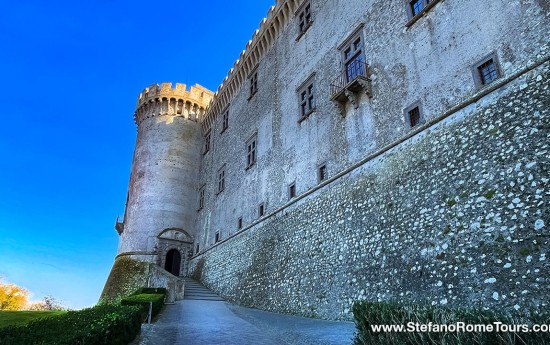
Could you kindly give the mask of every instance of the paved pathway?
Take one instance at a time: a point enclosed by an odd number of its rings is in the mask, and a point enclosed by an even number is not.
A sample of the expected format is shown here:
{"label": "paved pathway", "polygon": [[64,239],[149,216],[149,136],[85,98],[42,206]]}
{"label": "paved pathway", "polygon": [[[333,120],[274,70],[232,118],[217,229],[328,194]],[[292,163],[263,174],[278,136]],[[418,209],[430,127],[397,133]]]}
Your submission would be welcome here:
{"label": "paved pathway", "polygon": [[141,335],[131,344],[136,345],[271,345],[338,345],[351,344],[354,331],[354,324],[350,322],[333,322],[272,313],[233,305],[223,301],[185,299],[172,305],[167,305],[156,322],[150,325],[143,325]]}

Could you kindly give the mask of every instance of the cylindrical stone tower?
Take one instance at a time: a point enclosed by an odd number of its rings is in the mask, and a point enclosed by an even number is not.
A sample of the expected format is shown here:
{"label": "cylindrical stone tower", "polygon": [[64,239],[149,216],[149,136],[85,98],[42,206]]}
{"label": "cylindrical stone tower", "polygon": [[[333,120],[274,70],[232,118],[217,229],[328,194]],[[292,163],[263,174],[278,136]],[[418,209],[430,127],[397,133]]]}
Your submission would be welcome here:
{"label": "cylindrical stone tower", "polygon": [[[124,219],[116,228],[120,235],[118,255],[166,266],[166,252],[170,250],[169,240],[192,243],[194,235],[193,225],[197,207],[197,188],[202,138],[198,120],[204,113],[214,93],[197,84],[187,91],[185,84],[177,84],[173,89],[171,83],[162,83],[160,87],[154,84],[140,93],[134,118],[138,128],[137,138],[133,160]],[[188,253],[182,253],[176,245],[171,246],[179,250],[182,258]],[[172,265],[166,269],[172,270]]]}

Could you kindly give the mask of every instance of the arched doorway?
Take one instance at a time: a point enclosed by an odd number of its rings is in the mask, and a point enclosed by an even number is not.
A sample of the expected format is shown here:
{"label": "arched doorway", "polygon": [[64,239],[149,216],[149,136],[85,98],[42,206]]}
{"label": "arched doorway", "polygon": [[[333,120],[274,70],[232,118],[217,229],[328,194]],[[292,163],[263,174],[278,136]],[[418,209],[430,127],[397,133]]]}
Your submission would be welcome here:
{"label": "arched doorway", "polygon": [[176,249],[171,249],[171,250],[167,252],[166,256],[165,265],[165,269],[171,273],[176,276],[180,276],[181,253]]}

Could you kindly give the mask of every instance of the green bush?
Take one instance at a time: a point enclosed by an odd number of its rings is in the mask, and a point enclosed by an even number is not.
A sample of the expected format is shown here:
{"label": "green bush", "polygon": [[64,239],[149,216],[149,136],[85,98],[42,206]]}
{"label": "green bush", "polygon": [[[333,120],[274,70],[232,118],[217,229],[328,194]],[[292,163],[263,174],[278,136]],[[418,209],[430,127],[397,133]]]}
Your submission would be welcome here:
{"label": "green bush", "polygon": [[140,330],[143,314],[139,307],[133,306],[111,305],[100,305],[95,307],[76,311],[70,311],[61,315],[34,320],[23,326],[0,328],[0,344],[5,345],[106,345],[125,345],[134,339]]}
{"label": "green bush", "polygon": [[528,319],[524,317],[516,317],[499,313],[477,309],[456,309],[416,305],[402,305],[404,304],[361,301],[353,304],[353,313],[356,326],[354,345],[369,345],[400,344],[421,345],[444,344],[448,345],[459,344],[538,344],[542,345],[550,343],[550,333],[531,333],[519,331],[515,332],[423,332],[416,331],[408,332],[375,332],[371,329],[371,325],[402,325],[406,327],[410,322],[422,325],[451,325],[461,322],[467,325],[492,325],[496,322],[500,322],[504,325],[517,325],[550,324],[548,315],[538,315]]}
{"label": "green bush", "polygon": [[152,317],[156,316],[162,308],[164,304],[164,299],[165,295],[156,293],[142,293],[140,294],[132,295],[122,299],[121,304],[126,305],[133,305],[140,306],[145,313],[147,313],[149,309],[149,303],[151,302],[153,303],[152,308]]}
{"label": "green bush", "polygon": [[167,289],[165,288],[142,288],[138,290],[134,295],[141,294],[161,294],[166,295],[167,291]]}

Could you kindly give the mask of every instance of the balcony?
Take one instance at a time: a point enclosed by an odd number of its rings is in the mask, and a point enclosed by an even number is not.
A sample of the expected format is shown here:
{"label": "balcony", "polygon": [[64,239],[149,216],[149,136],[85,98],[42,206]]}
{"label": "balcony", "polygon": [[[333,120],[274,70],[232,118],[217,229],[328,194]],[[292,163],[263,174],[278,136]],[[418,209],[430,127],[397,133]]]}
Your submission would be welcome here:
{"label": "balcony", "polygon": [[368,68],[367,64],[359,60],[354,60],[346,65],[345,70],[338,75],[332,82],[330,85],[331,89],[331,101],[335,102],[339,107],[343,116],[345,115],[345,105],[349,100],[357,109],[359,105],[358,102],[359,93],[363,91],[367,96],[371,97],[371,79],[367,77]]}

